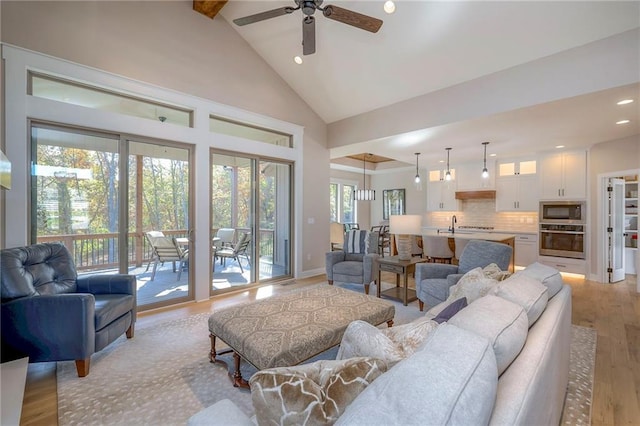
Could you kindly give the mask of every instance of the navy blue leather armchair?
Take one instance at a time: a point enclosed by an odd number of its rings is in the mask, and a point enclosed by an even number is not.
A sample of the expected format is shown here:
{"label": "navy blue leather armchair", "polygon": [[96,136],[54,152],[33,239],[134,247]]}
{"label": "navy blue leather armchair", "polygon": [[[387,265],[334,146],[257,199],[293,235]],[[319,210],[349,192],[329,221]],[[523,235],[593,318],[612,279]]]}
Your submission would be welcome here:
{"label": "navy blue leather armchair", "polygon": [[78,376],[83,377],[89,374],[91,354],[101,350],[126,332],[128,338],[133,338],[136,315],[136,276],[119,274],[107,275],[91,275],[78,277],[72,257],[64,245],[57,243],[44,243],[0,250],[1,320],[3,359],[9,352],[16,356],[28,356],[30,362],[75,360]]}

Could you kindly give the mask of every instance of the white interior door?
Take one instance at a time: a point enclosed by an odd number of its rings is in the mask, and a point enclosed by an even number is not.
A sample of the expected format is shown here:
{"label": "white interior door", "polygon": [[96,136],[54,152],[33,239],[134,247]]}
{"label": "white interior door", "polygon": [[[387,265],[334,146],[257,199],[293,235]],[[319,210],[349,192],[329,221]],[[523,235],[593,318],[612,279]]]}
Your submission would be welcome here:
{"label": "white interior door", "polygon": [[610,283],[617,282],[625,279],[624,248],[624,179],[610,178],[608,184],[607,190],[608,208],[608,223],[607,227],[608,245],[608,261],[607,270]]}

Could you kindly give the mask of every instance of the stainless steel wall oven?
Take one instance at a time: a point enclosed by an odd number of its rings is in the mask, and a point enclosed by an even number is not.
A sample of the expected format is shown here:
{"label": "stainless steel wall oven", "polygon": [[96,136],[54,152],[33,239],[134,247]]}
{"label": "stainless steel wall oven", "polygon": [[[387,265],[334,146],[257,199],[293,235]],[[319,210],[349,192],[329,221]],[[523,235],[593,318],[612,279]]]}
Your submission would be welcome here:
{"label": "stainless steel wall oven", "polygon": [[583,201],[542,201],[540,204],[540,228],[539,235],[540,255],[581,259],[585,259],[586,255],[585,230],[586,226],[586,203]]}

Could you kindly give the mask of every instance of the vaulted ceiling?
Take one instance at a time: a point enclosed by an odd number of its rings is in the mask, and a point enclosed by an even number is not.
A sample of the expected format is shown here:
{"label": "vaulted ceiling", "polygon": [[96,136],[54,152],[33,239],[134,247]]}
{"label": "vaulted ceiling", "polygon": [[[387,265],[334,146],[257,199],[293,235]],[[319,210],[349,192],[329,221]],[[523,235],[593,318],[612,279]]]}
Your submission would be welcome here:
{"label": "vaulted ceiling", "polygon": [[[513,1],[397,1],[394,14],[385,14],[382,1],[328,1],[321,6],[332,4],[383,20],[382,28],[375,34],[328,19],[316,12],[316,54],[302,56],[302,11],[242,26],[233,25],[233,19],[286,6],[296,6],[294,0],[276,1],[232,1],[194,1],[194,9],[227,21],[330,127],[403,102],[487,77],[626,32],[640,28],[640,2],[601,1],[541,2]],[[412,164],[415,160],[414,152],[424,151],[423,164],[436,163],[444,154],[444,147],[453,145],[459,159],[479,155],[482,140],[492,141],[489,150],[514,155],[533,150],[548,150],[559,144],[578,147],[639,134],[640,75],[637,80],[621,87],[612,87],[562,99],[542,93],[539,104],[465,120],[445,122],[392,135],[383,134],[330,149],[332,158],[369,152]],[[625,97],[635,98],[635,103],[623,110],[614,102]],[[399,137],[416,139],[416,143],[398,143]],[[632,120],[628,125],[615,125],[622,117]],[[303,58],[299,66],[292,60],[297,54]],[[504,87],[504,97],[510,96],[509,87]],[[630,65],[611,63],[611,67]]]}

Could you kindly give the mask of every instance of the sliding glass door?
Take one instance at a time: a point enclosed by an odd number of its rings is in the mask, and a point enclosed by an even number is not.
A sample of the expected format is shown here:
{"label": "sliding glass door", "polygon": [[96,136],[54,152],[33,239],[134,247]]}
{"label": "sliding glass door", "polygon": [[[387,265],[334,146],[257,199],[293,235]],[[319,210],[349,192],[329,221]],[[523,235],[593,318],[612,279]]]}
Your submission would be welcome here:
{"label": "sliding glass door", "polygon": [[192,287],[190,279],[193,275],[193,249],[190,237],[191,210],[190,195],[190,147],[170,146],[152,141],[128,140],[128,207],[129,243],[128,248],[130,268],[137,275],[139,306],[155,307],[192,299]]}
{"label": "sliding glass door", "polygon": [[291,182],[292,164],[227,152],[211,151],[211,200],[212,294],[228,289],[291,276],[291,231],[292,227],[291,202],[292,187]]}
{"label": "sliding glass door", "polygon": [[[191,272],[189,231],[191,222],[190,169],[191,147],[166,143],[159,141],[135,140],[119,135],[66,127],[32,123],[31,238],[33,242],[62,242],[72,254],[79,274],[127,273],[137,276],[138,306],[143,307],[154,307],[192,299]],[[173,245],[159,255],[155,245],[164,243]]]}

